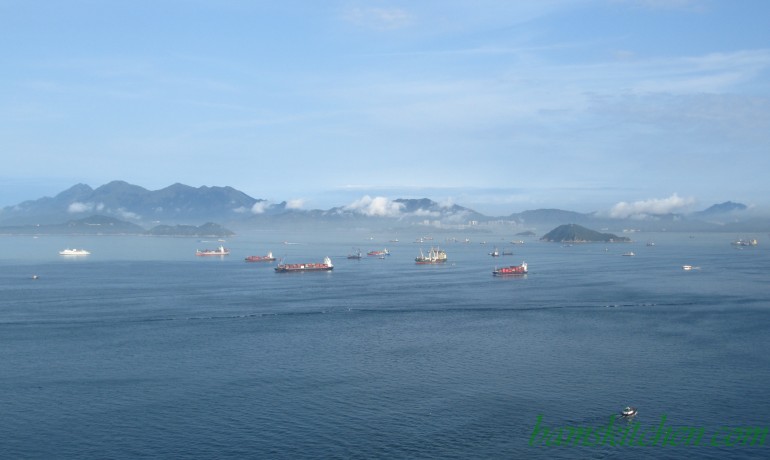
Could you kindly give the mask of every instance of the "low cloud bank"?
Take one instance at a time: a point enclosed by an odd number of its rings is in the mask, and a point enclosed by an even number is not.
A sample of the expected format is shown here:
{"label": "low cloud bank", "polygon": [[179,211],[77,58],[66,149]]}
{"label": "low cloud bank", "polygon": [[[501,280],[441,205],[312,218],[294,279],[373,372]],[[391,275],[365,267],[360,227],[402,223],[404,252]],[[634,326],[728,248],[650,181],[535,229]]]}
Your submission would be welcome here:
{"label": "low cloud bank", "polygon": [[345,210],[355,212],[369,216],[390,217],[397,217],[399,216],[404,205],[401,203],[394,202],[387,198],[383,197],[377,197],[373,198],[367,195],[355,201],[344,208]]}
{"label": "low cloud bank", "polygon": [[251,211],[252,214],[263,214],[268,206],[268,202],[266,201],[259,201],[261,202],[257,202],[252,206]]}
{"label": "low cloud bank", "polygon": [[103,203],[94,204],[94,203],[72,202],[68,207],[67,212],[73,214],[96,211],[102,211],[105,206]]}
{"label": "low cloud bank", "polygon": [[306,200],[300,199],[293,199],[286,202],[286,209],[301,209],[304,207],[305,201]]}
{"label": "low cloud bank", "polygon": [[609,212],[610,217],[619,219],[632,218],[643,219],[651,216],[668,214],[678,212],[683,210],[695,203],[695,198],[679,197],[676,193],[667,198],[659,199],[650,199],[631,203],[625,202],[620,202],[614,205]]}

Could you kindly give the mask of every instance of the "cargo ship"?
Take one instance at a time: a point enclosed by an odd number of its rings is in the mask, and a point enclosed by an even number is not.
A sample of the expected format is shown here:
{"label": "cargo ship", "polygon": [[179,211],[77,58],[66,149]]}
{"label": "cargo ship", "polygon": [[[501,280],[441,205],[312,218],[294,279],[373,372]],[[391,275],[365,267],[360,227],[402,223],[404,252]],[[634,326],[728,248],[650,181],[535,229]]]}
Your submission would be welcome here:
{"label": "cargo ship", "polygon": [[522,262],[522,264],[517,266],[512,266],[497,268],[493,271],[493,275],[497,276],[506,275],[523,275],[528,273],[527,264],[526,262]]}
{"label": "cargo ship", "polygon": [[369,251],[366,256],[385,256],[390,255],[389,251],[385,247],[382,251],[378,250]]}
{"label": "cargo ship", "polygon": [[255,255],[246,257],[245,260],[247,262],[271,262],[276,260],[277,259],[273,256],[272,252],[268,252],[266,255],[262,256]]}
{"label": "cargo ship", "polygon": [[415,260],[416,264],[433,264],[444,263],[447,259],[447,255],[445,251],[437,248],[431,248],[429,252],[425,255],[420,249],[420,256],[416,257]]}
{"label": "cargo ship", "polygon": [[196,256],[219,256],[230,255],[230,250],[220,245],[217,249],[213,249],[196,250]]}
{"label": "cargo ship", "polygon": [[328,271],[333,270],[333,265],[329,257],[325,257],[323,263],[302,263],[288,264],[280,263],[275,269],[276,272],[293,272],[316,271]]}

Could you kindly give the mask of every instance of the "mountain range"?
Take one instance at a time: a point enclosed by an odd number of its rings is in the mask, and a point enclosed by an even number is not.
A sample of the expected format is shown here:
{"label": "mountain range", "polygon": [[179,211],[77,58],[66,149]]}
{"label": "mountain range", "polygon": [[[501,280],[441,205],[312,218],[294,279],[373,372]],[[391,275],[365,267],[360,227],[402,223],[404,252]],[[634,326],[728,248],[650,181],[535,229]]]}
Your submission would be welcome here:
{"label": "mountain range", "polygon": [[192,225],[214,222],[233,228],[244,228],[277,225],[321,224],[338,226],[397,227],[419,225],[440,229],[484,230],[492,226],[510,225],[518,231],[535,229],[542,225],[582,224],[594,227],[651,231],[770,231],[770,219],[754,216],[746,205],[727,201],[690,214],[663,214],[619,219],[600,213],[582,213],[558,209],[535,209],[503,216],[488,216],[459,205],[443,205],[427,198],[411,199],[363,198],[353,203],[324,210],[303,210],[286,202],[274,203],[252,197],[231,187],[193,187],[178,183],[154,191],[122,181],[114,181],[94,189],[84,184],[78,184],[52,197],[45,197],[2,208],[0,214],[0,231],[7,234],[9,228],[22,226],[61,225],[91,216],[102,216],[116,219],[141,228],[154,228],[159,226]]}

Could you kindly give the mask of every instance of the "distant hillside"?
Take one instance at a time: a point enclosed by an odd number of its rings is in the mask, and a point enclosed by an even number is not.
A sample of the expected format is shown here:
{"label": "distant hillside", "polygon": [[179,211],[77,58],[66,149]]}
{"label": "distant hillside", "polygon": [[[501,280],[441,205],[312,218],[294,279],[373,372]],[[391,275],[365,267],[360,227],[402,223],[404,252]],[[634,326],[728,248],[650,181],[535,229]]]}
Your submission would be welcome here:
{"label": "distant hillside", "polygon": [[255,204],[265,200],[258,200],[230,187],[208,187],[204,186],[196,188],[177,183],[160,190],[153,191],[121,181],[114,181],[94,189],[84,184],[78,184],[52,198],[46,197],[3,208],[0,212],[0,223],[7,223],[16,225],[35,224],[48,224],[95,213],[137,223],[192,223],[210,220],[224,221],[242,218],[244,214],[248,215]]}
{"label": "distant hillside", "polygon": [[71,220],[61,224],[33,225],[8,226],[0,227],[0,234],[13,235],[50,235],[71,234],[94,235],[136,235],[145,233],[145,229],[138,225],[128,222],[123,221],[110,217],[98,215],[94,215],[86,218],[75,220]]}
{"label": "distant hillside", "polygon": [[565,224],[557,227],[543,236],[540,240],[551,242],[577,243],[590,242],[630,242],[631,240],[626,237],[619,237],[610,233],[601,233],[581,226],[576,224]]}
{"label": "distant hillside", "polygon": [[176,226],[161,225],[154,227],[145,233],[148,235],[157,236],[206,237],[228,237],[234,235],[235,233],[215,223],[207,223],[201,226],[185,225],[174,225]]}
{"label": "distant hillside", "polygon": [[713,205],[708,208],[697,212],[693,215],[700,216],[712,216],[716,214],[723,214],[738,211],[745,211],[747,207],[745,204],[739,203],[734,203],[731,201],[724,201],[726,202]]}
{"label": "distant hillside", "polygon": [[7,235],[139,235],[162,236],[205,237],[226,237],[234,235],[234,232],[214,223],[207,223],[201,226],[185,225],[178,225],[174,226],[160,225],[148,230],[136,224],[119,220],[108,216],[95,215],[81,219],[68,221],[62,224],[7,226],[0,227],[0,234]]}
{"label": "distant hillside", "polygon": [[556,209],[537,209],[509,215],[509,218],[524,224],[531,223],[540,223],[544,224],[551,223],[574,222],[587,222],[591,220],[594,215]]}

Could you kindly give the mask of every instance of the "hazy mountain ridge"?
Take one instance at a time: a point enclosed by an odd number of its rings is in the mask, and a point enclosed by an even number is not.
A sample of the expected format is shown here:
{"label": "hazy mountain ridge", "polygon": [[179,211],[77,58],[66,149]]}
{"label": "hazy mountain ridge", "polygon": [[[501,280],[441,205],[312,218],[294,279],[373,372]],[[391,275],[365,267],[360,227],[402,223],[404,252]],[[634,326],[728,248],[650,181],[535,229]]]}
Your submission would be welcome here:
{"label": "hazy mountain ridge", "polygon": [[161,236],[202,237],[225,237],[234,235],[234,232],[219,225],[210,222],[200,226],[188,225],[158,225],[148,230],[136,224],[111,217],[99,215],[94,215],[82,219],[72,220],[58,224],[21,225],[0,227],[0,234],[13,235],[134,235]]}
{"label": "hazy mountain ridge", "polygon": [[324,210],[306,210],[291,206],[286,202],[274,203],[252,197],[231,187],[192,187],[179,183],[154,191],[122,181],[113,181],[94,189],[85,184],[77,184],[55,196],[26,201],[0,210],[0,223],[5,234],[9,228],[28,225],[65,225],[80,216],[104,216],[147,228],[163,225],[198,225],[203,222],[215,222],[243,227],[273,225],[331,224],[341,226],[398,226],[427,225],[446,228],[457,227],[479,228],[488,225],[511,225],[520,230],[571,223],[603,228],[618,228],[648,231],[770,231],[770,219],[751,214],[746,205],[729,201],[711,206],[702,211],[686,214],[670,213],[638,217],[614,218],[598,212],[582,213],[553,208],[529,210],[504,216],[486,216],[472,209],[455,204],[441,204],[428,198],[411,199],[363,198],[347,205]]}
{"label": "hazy mountain ridge", "polygon": [[0,212],[0,224],[10,225],[43,224],[61,222],[80,215],[99,214],[137,223],[147,222],[182,223],[194,223],[210,220],[218,220],[225,221],[237,219],[251,210],[255,204],[263,200],[255,199],[231,187],[208,187],[204,186],[196,188],[177,183],[154,192],[122,181],[113,181],[95,189],[85,184],[78,184],[60,193],[54,197],[46,197],[3,208]]}

